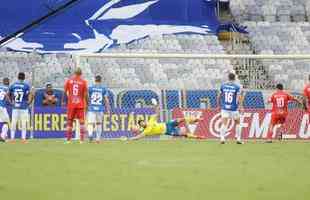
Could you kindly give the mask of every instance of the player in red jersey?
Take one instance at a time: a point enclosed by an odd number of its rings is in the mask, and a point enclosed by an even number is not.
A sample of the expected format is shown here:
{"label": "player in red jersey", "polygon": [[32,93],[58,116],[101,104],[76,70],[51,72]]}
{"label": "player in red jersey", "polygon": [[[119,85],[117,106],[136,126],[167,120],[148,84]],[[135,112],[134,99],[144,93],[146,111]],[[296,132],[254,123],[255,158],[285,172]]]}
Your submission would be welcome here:
{"label": "player in red jersey", "polygon": [[65,95],[67,96],[67,126],[66,139],[67,137],[66,143],[71,143],[72,133],[73,121],[74,119],[78,119],[80,124],[80,142],[82,143],[84,139],[85,131],[86,133],[85,122],[85,114],[87,105],[88,91],[87,81],[82,78],[82,70],[79,68],[77,68],[74,73],[74,75],[69,78],[65,83],[64,88]]}
{"label": "player in red jersey", "polygon": [[283,85],[279,83],[279,84],[276,85],[277,91],[273,94],[269,100],[269,103],[273,103],[272,104],[271,125],[270,125],[267,138],[268,138],[268,143],[272,143],[273,130],[276,125],[282,125],[285,123],[288,113],[288,103],[291,101],[296,101],[300,103],[302,103],[300,101],[289,94],[282,89],[284,89]]}
{"label": "player in red jersey", "polygon": [[309,81],[304,88],[303,92],[304,98],[304,103],[303,101],[304,105],[304,108],[307,109],[309,115],[310,113],[310,76],[309,74],[308,81]]}

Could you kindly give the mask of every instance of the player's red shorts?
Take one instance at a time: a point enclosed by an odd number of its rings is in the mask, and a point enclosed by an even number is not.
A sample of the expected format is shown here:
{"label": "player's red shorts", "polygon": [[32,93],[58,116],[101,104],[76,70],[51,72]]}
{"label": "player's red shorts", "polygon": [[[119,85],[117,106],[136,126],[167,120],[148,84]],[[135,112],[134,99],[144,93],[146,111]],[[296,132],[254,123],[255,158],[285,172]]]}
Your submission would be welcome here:
{"label": "player's red shorts", "polygon": [[285,123],[287,117],[287,113],[280,114],[278,113],[272,113],[271,116],[271,123],[272,125],[283,124]]}
{"label": "player's red shorts", "polygon": [[78,120],[83,122],[84,120],[85,122],[85,109],[83,108],[68,108],[67,113],[67,120],[71,120],[78,119]]}

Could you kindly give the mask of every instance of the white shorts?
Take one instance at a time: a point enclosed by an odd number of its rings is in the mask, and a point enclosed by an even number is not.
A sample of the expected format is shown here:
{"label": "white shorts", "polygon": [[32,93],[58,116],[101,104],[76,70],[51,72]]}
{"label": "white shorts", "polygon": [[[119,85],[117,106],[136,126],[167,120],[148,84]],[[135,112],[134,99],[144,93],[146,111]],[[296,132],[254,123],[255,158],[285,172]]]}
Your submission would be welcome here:
{"label": "white shorts", "polygon": [[24,121],[28,122],[29,120],[29,113],[28,109],[13,109],[12,112],[12,124],[14,120],[16,123],[18,120],[19,122],[19,120],[23,122]]}
{"label": "white shorts", "polygon": [[102,112],[88,112],[87,115],[87,122],[90,123],[102,123],[103,119],[103,117],[104,113]]}
{"label": "white shorts", "polygon": [[4,107],[0,107],[0,122],[5,122],[9,123],[10,121],[10,119],[6,108]]}
{"label": "white shorts", "polygon": [[236,120],[236,119],[240,119],[240,115],[239,111],[235,111],[221,110],[221,117],[224,118],[228,118]]}

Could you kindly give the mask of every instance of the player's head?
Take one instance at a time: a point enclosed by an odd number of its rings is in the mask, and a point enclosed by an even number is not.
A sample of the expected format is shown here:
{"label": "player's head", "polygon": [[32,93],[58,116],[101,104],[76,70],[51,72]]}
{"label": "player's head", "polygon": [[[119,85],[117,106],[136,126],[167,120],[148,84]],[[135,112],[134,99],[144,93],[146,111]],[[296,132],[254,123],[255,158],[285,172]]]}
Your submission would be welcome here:
{"label": "player's head", "polygon": [[24,72],[19,72],[18,75],[18,80],[23,81],[25,80],[26,76]]}
{"label": "player's head", "polygon": [[78,68],[75,69],[74,74],[78,76],[81,76],[82,74],[82,69],[78,67]]}
{"label": "player's head", "polygon": [[308,76],[308,80],[310,83],[310,73]]}
{"label": "player's head", "polygon": [[96,84],[100,84],[102,81],[102,77],[100,75],[96,75],[95,78],[95,82]]}
{"label": "player's head", "polygon": [[51,83],[47,82],[49,83],[46,83],[46,91],[48,92],[52,92],[53,91],[53,87]]}
{"label": "player's head", "polygon": [[3,77],[3,85],[8,86],[9,86],[10,82],[9,78],[5,77],[4,79]]}
{"label": "player's head", "polygon": [[146,128],[147,126],[146,122],[142,119],[138,120],[138,126],[141,128]]}
{"label": "player's head", "polygon": [[284,88],[283,84],[282,83],[278,83],[276,86],[277,89],[279,90],[283,90]]}
{"label": "player's head", "polygon": [[228,76],[228,80],[231,81],[235,81],[236,77],[237,76],[233,73],[229,73]]}

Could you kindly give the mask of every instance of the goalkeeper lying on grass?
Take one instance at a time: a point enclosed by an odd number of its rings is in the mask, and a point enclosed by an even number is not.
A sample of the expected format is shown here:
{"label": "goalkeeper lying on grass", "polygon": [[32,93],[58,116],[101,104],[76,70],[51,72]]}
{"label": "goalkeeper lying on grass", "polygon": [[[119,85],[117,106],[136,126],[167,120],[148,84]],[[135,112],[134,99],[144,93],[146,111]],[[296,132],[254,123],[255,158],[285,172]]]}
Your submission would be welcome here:
{"label": "goalkeeper lying on grass", "polygon": [[191,124],[197,123],[202,119],[198,118],[183,118],[172,120],[169,121],[165,123],[161,123],[157,122],[159,114],[159,107],[155,99],[152,99],[152,100],[156,114],[151,117],[147,122],[144,120],[139,120],[138,123],[138,127],[133,130],[132,131],[137,135],[134,137],[128,139],[131,140],[137,140],[142,138],[146,136],[165,135],[176,136],[191,138],[198,139],[204,139],[204,137],[198,136],[191,134],[187,133],[186,129],[184,128],[180,128],[179,126],[180,124],[185,122]]}

